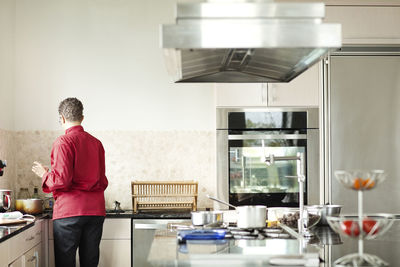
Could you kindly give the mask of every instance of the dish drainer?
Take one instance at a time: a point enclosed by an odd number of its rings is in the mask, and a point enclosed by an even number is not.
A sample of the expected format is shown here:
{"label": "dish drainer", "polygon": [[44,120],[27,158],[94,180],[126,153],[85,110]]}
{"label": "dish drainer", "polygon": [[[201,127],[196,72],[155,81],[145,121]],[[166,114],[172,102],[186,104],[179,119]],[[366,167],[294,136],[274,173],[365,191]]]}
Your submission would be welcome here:
{"label": "dish drainer", "polygon": [[133,212],[136,213],[141,210],[177,209],[189,209],[193,211],[197,211],[198,187],[198,181],[132,181],[131,185],[132,189],[132,202]]}

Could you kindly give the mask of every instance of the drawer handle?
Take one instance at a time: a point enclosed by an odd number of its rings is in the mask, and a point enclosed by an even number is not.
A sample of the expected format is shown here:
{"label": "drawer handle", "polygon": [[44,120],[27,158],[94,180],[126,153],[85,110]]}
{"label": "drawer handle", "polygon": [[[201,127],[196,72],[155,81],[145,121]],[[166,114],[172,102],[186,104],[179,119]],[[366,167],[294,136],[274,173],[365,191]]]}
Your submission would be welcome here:
{"label": "drawer handle", "polygon": [[26,241],[30,241],[34,239],[36,237],[32,236],[28,238],[27,237]]}
{"label": "drawer handle", "polygon": [[32,256],[31,258],[26,261],[28,262],[32,262],[36,260],[36,256]]}
{"label": "drawer handle", "polygon": [[35,234],[38,236],[42,233],[40,231]]}

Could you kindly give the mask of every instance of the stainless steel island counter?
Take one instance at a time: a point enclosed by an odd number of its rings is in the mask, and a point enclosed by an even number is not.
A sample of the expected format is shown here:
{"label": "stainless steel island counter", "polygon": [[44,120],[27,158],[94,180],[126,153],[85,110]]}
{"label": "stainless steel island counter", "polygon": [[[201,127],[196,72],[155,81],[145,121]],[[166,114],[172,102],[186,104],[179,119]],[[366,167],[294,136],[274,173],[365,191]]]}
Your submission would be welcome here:
{"label": "stainless steel island counter", "polygon": [[[339,236],[328,227],[314,227],[315,236],[305,247],[303,256],[299,257],[301,249],[298,240],[291,238],[268,238],[260,240],[229,239],[213,241],[188,241],[182,244],[177,243],[176,232],[165,230],[155,232],[154,239],[147,256],[148,266],[277,266],[270,263],[274,261],[282,267],[285,259],[291,267],[295,265],[293,261],[300,258],[302,263],[296,266],[334,266],[334,261],[343,256],[350,253],[357,253],[358,249],[358,240]],[[397,219],[387,233],[377,239],[364,241],[364,252],[378,256],[390,264],[390,266],[396,266],[400,261],[400,220]],[[319,259],[319,263],[315,264],[315,259]]]}

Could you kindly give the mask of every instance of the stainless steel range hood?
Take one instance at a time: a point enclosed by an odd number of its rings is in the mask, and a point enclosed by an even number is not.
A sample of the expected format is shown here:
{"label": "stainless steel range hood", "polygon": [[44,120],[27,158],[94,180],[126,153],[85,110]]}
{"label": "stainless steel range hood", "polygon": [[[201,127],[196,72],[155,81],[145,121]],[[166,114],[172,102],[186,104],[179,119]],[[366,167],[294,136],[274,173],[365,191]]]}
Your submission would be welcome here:
{"label": "stainless steel range hood", "polygon": [[341,47],[341,25],[321,23],[326,11],[323,3],[275,3],[271,1],[215,1],[195,3],[177,3],[176,25],[161,25],[161,45],[164,49],[168,72],[174,76],[175,82],[288,82],[310,67],[330,51]]}

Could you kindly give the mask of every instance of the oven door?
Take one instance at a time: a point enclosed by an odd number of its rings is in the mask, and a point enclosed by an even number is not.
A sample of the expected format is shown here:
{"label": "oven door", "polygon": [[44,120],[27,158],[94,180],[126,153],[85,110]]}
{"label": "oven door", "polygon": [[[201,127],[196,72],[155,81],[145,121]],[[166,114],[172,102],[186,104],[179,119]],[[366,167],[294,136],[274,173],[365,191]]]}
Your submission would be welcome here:
{"label": "oven door", "polygon": [[[268,167],[264,161],[264,157],[272,154],[276,156],[295,156],[299,151],[306,154],[306,184],[304,194],[305,203],[319,204],[319,191],[318,138],[319,134],[318,129],[305,129],[303,130],[289,130],[253,131],[217,130],[218,154],[218,196],[234,205],[250,205],[261,204],[270,207],[293,207],[298,206],[299,190],[297,179],[287,176],[296,176],[296,161],[280,161]],[[264,141],[264,150],[261,142]]]}

